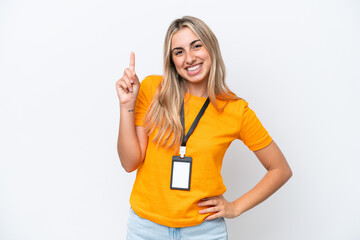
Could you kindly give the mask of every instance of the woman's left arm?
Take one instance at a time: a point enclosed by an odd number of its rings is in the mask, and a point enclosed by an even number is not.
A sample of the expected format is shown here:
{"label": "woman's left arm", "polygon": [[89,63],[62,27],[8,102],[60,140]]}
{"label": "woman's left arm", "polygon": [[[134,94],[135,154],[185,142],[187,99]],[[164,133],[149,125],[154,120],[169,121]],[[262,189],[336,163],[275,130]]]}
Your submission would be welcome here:
{"label": "woman's left arm", "polygon": [[238,216],[262,202],[269,197],[288,181],[288,179],[292,176],[292,172],[283,154],[275,142],[272,142],[270,145],[260,150],[254,152],[258,159],[267,170],[267,172],[258,184],[248,192],[233,202],[228,202],[223,196],[219,196],[202,199],[198,205],[198,206],[203,207],[210,206],[207,208],[200,210],[200,214],[214,213],[204,220],[211,220],[219,217],[234,218]]}

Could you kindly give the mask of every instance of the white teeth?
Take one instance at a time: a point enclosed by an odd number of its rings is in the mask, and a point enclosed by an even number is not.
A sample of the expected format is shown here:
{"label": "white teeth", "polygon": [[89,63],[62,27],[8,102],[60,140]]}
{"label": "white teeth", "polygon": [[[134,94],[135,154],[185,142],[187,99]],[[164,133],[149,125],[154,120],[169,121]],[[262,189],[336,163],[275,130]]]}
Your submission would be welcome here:
{"label": "white teeth", "polygon": [[198,65],[191,67],[187,68],[188,71],[194,71],[198,69],[201,65],[202,64],[198,64]]}

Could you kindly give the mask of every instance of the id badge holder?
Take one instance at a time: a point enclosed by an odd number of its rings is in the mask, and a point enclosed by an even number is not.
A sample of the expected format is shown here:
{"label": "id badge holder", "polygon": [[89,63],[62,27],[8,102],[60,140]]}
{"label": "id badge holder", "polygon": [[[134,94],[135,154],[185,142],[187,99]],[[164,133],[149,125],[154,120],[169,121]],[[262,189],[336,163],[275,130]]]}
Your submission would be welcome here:
{"label": "id badge holder", "polygon": [[190,157],[186,157],[174,156],[173,155],[172,160],[171,180],[170,187],[172,189],[181,190],[185,190],[189,191],[190,189],[191,176],[192,164],[192,158]]}

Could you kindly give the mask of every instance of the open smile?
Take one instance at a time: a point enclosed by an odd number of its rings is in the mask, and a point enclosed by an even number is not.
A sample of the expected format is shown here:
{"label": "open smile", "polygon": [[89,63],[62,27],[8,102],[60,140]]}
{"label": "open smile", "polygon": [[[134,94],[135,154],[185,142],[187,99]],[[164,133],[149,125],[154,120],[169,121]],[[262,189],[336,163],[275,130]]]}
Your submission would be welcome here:
{"label": "open smile", "polygon": [[189,67],[187,67],[186,70],[189,75],[195,75],[199,73],[201,71],[202,67],[202,63]]}

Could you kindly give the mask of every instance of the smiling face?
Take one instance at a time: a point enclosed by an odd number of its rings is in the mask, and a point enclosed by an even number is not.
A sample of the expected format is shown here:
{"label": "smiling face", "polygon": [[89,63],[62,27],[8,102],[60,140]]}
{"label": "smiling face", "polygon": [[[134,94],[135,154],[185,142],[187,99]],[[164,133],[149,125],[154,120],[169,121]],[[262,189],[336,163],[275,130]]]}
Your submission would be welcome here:
{"label": "smiling face", "polygon": [[189,88],[197,86],[207,87],[207,83],[212,62],[211,57],[208,51],[199,38],[190,28],[186,27],[176,32],[172,37],[171,44],[171,57],[177,71],[180,76],[187,81]]}

